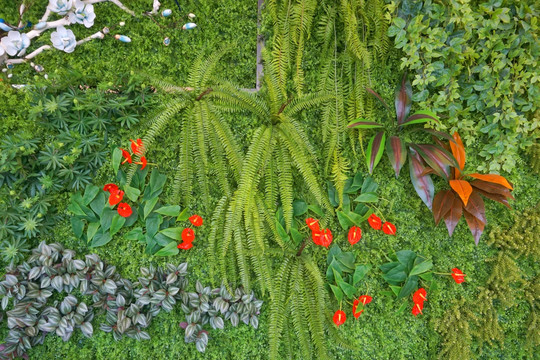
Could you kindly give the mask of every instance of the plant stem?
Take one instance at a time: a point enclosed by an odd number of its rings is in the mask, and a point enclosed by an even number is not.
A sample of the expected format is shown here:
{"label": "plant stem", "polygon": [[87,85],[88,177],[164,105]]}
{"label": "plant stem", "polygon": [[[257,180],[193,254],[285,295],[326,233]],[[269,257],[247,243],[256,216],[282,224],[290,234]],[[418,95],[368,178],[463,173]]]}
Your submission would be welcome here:
{"label": "plant stem", "polygon": [[300,256],[307,245],[307,239],[304,239],[296,255],[297,257]]}

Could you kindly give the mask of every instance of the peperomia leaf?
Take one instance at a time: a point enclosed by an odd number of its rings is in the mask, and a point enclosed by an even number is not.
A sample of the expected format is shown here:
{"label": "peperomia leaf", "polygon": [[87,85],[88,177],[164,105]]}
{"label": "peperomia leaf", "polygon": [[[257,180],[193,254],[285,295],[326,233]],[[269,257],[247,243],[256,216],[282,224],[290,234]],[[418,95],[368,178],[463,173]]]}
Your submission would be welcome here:
{"label": "peperomia leaf", "polygon": [[379,162],[381,158],[384,151],[386,135],[384,132],[379,132],[373,136],[370,140],[367,148],[366,155],[367,166],[370,174],[372,174],[374,169]]}
{"label": "peperomia leaf", "polygon": [[395,100],[395,105],[398,125],[402,125],[405,119],[410,111],[412,100],[412,87],[410,83],[407,78],[406,73],[405,73],[400,84],[396,89]]}
{"label": "peperomia leaf", "polygon": [[400,139],[399,137],[395,136],[390,136],[386,144],[386,152],[388,156],[393,169],[397,178],[398,178],[400,171],[404,164],[407,158],[407,154],[405,146],[405,142]]}

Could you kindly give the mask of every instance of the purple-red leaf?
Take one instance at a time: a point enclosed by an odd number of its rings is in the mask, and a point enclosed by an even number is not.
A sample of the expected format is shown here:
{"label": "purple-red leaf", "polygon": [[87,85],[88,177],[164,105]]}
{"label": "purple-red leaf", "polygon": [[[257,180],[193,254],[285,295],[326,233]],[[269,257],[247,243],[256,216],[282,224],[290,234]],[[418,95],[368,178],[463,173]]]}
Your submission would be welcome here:
{"label": "purple-red leaf", "polygon": [[367,148],[366,157],[368,169],[370,174],[372,174],[373,170],[379,162],[382,156],[385,145],[385,141],[386,135],[384,132],[379,132],[371,138]]}
{"label": "purple-red leaf", "polygon": [[502,185],[488,182],[481,180],[475,180],[471,182],[472,186],[485,192],[496,194],[515,200],[515,199],[511,193],[507,188]]}
{"label": "purple-red leaf", "polygon": [[434,195],[434,185],[432,180],[429,175],[422,175],[425,169],[425,166],[422,160],[418,154],[414,149],[410,148],[409,151],[409,163],[410,175],[411,181],[417,193],[422,200],[431,211]]}
{"label": "purple-red leaf", "polygon": [[448,180],[450,178],[451,172],[450,166],[458,167],[457,163],[453,156],[448,152],[442,148],[435,145],[427,144],[410,144],[419,154],[426,163],[434,170],[436,174]]}
{"label": "purple-red leaf", "polygon": [[463,211],[462,205],[464,204],[462,202],[459,198],[454,196],[450,209],[444,217],[445,223],[447,227],[450,237],[452,235],[462,215]]}
{"label": "purple-red leaf", "polygon": [[499,195],[501,194],[487,192],[482,190],[478,188],[475,188],[475,192],[478,193],[487,198],[501,203],[510,209],[512,209],[510,205],[509,204],[508,199],[503,195]]}
{"label": "purple-red leaf", "polygon": [[348,124],[347,128],[366,128],[364,129],[378,128],[383,127],[383,125],[379,123],[365,120],[366,119],[360,118],[355,120],[354,120]]}
{"label": "purple-red leaf", "polygon": [[436,194],[434,198],[433,203],[432,211],[434,216],[436,226],[444,216],[450,211],[453,201],[455,197],[454,193],[450,190],[441,191]]}
{"label": "purple-red leaf", "polygon": [[386,152],[389,158],[391,164],[395,172],[396,178],[399,176],[400,171],[406,160],[407,155],[406,151],[405,144],[400,138],[395,136],[390,136],[386,144]]}
{"label": "purple-red leaf", "polygon": [[390,107],[388,105],[382,98],[379,94],[370,88],[368,87],[366,87],[366,90],[374,96],[390,111]]}
{"label": "purple-red leaf", "polygon": [[434,121],[439,122],[439,120],[435,113],[432,112],[428,110],[421,110],[423,111],[418,111],[414,113],[414,114],[410,116],[404,121],[403,121],[402,125],[410,125],[429,122],[430,121]]}
{"label": "purple-red leaf", "polygon": [[468,211],[464,211],[465,218],[472,234],[475,240],[475,244],[478,245],[481,234],[482,235],[484,228],[485,224],[482,222],[472,214],[471,215]]}
{"label": "purple-red leaf", "polygon": [[398,125],[402,125],[405,119],[410,111],[412,100],[412,88],[410,83],[407,78],[406,73],[405,73],[400,84],[396,89],[395,104]]}
{"label": "purple-red leaf", "polygon": [[422,129],[421,130],[440,138],[443,138],[447,140],[455,143],[455,141],[453,137],[451,135],[441,131],[439,131],[432,129],[424,129],[426,128]]}
{"label": "purple-red leaf", "polygon": [[465,207],[465,211],[474,216],[480,221],[485,224],[487,223],[487,219],[486,219],[484,202],[479,194],[473,192],[469,197],[469,201]]}
{"label": "purple-red leaf", "polygon": [[504,177],[496,174],[482,174],[475,173],[471,174],[467,174],[464,176],[469,176],[477,179],[485,181],[502,185],[507,188],[511,190],[513,190],[513,188],[512,184],[507,181]]}

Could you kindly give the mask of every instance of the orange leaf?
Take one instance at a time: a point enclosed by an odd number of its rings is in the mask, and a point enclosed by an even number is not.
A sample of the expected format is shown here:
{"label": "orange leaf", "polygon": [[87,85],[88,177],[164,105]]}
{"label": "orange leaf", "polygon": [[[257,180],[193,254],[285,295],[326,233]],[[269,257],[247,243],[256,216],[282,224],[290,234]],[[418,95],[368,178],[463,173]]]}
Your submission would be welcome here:
{"label": "orange leaf", "polygon": [[[458,133],[456,131],[453,135],[455,142],[455,143],[451,141],[449,142],[452,152],[453,155],[456,159],[461,170],[463,170],[465,165],[466,158],[464,146],[460,137]],[[458,178],[461,172],[457,169],[455,169],[455,177]]]}
{"label": "orange leaf", "polygon": [[468,176],[485,181],[502,185],[507,188],[511,190],[513,190],[513,188],[511,184],[502,176],[494,174],[490,174],[484,175],[485,174],[472,173],[474,174],[470,174],[466,175]]}
{"label": "orange leaf", "polygon": [[459,195],[463,202],[466,207],[471,194],[473,190],[471,185],[466,181],[462,180],[450,180],[450,185],[455,192]]}

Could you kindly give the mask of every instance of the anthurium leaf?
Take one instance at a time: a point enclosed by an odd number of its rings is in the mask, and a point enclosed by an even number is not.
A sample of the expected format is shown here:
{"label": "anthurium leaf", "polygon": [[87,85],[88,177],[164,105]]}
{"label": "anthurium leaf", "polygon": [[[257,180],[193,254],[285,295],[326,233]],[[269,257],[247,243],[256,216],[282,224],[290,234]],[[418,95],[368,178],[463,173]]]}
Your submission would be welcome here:
{"label": "anthurium leaf", "polygon": [[370,140],[367,148],[366,155],[367,166],[370,174],[372,174],[374,169],[379,162],[381,158],[384,151],[386,135],[384,132],[379,132],[373,136]]}
{"label": "anthurium leaf", "polygon": [[330,284],[330,286],[338,302],[341,302],[343,299],[343,295],[344,297],[342,290],[337,286]]}
{"label": "anthurium leaf", "polygon": [[104,232],[109,230],[114,215],[117,214],[117,211],[109,208],[105,208],[102,213],[101,215],[100,222],[102,228]]}
{"label": "anthurium leaf", "polygon": [[141,227],[138,227],[133,229],[125,235],[125,238],[128,240],[135,240],[140,241],[143,239],[144,239],[143,231]]}
{"label": "anthurium leaf", "polygon": [[408,296],[418,288],[418,276],[414,275],[413,276],[409,276],[406,281],[397,297],[398,299],[403,298]]}
{"label": "anthurium leaf", "polygon": [[473,191],[472,186],[467,181],[463,180],[450,180],[449,182],[451,187],[459,196],[463,202],[465,206],[467,206],[469,198],[471,195]]}
{"label": "anthurium leaf", "polygon": [[375,182],[371,176],[369,176],[364,179],[361,190],[362,193],[374,193],[376,192],[378,188],[378,184]]}
{"label": "anthurium leaf", "polygon": [[71,222],[72,228],[74,233],[77,238],[81,239],[83,232],[84,226],[85,226],[84,222],[80,219],[74,216],[72,217],[71,218]]}
{"label": "anthurium leaf", "polygon": [[276,221],[276,225],[277,231],[279,235],[284,242],[286,242],[290,241],[290,238],[285,229],[279,221]]}
{"label": "anthurium leaf", "polygon": [[158,172],[155,168],[151,173],[149,185],[145,191],[144,199],[146,200],[157,197],[161,194],[162,190],[167,178],[167,176]]}
{"label": "anthurium leaf", "polygon": [[389,262],[391,263],[386,263],[380,266],[379,269],[385,274],[394,268],[400,265],[400,263],[398,262]]}
{"label": "anthurium leaf", "polygon": [[385,127],[382,124],[364,119],[365,118],[360,118],[350,122],[347,126],[348,128],[369,129]]}
{"label": "anthurium leaf", "polygon": [[425,168],[422,160],[418,154],[413,149],[409,149],[409,161],[410,175],[411,181],[417,193],[422,200],[429,209],[432,209],[432,204],[434,196],[434,185],[432,180],[429,175],[422,175]]}
{"label": "anthurium leaf", "polygon": [[105,245],[109,242],[110,242],[112,238],[109,232],[107,230],[106,232],[98,231],[94,237],[90,245],[91,248]]}
{"label": "anthurium leaf", "polygon": [[366,91],[367,91],[377,98],[386,108],[387,110],[391,111],[390,107],[388,105],[382,98],[379,94],[370,88],[368,87],[366,87]]}
{"label": "anthurium leaf", "polygon": [[367,265],[360,264],[362,265],[357,265],[353,276],[353,285],[357,287],[358,284],[365,276],[369,271],[371,269],[371,265],[367,264]]}
{"label": "anthurium leaf", "polygon": [[398,261],[405,266],[407,272],[411,271],[412,268],[417,255],[416,253],[410,250],[401,250],[403,251],[398,251],[396,254]]}
{"label": "anthurium leaf", "polygon": [[133,225],[138,219],[139,216],[138,209],[136,206],[132,206],[131,209],[132,209],[132,213],[128,218],[127,216],[126,221],[124,225],[125,227],[129,227]]}
{"label": "anthurium leaf", "polygon": [[112,219],[110,230],[109,232],[110,232],[111,237],[115,235],[122,227],[124,224],[126,220],[126,218],[119,215],[120,214],[115,214]]}
{"label": "anthurium leaf", "polygon": [[105,207],[106,202],[109,195],[109,192],[105,192],[101,191],[103,192],[98,193],[96,197],[92,200],[90,204],[90,208],[97,214],[100,215]]}
{"label": "anthurium leaf", "polygon": [[189,219],[190,215],[188,211],[188,208],[185,208],[178,216],[176,220],[176,222],[188,221],[187,220]]}
{"label": "anthurium leaf", "polygon": [[487,219],[486,219],[484,202],[479,194],[472,192],[470,196],[467,204],[464,209],[465,211],[474,216],[481,222],[485,224],[487,223]]}
{"label": "anthurium leaf", "polygon": [[406,267],[405,265],[401,264],[399,264],[399,265],[390,270],[385,274],[383,276],[384,279],[390,283],[394,285],[398,285],[402,282],[407,278]]}
{"label": "anthurium leaf", "polygon": [[347,297],[350,299],[354,298],[357,289],[353,286],[344,281],[337,281],[337,283]]}
{"label": "anthurium leaf", "polygon": [[393,292],[391,291],[381,291],[381,293],[380,291],[381,295],[386,296],[393,298],[394,296]]}
{"label": "anthurium leaf", "polygon": [[145,202],[143,210],[143,218],[146,219],[150,213],[151,213],[158,201],[158,199],[157,197],[146,200]]}
{"label": "anthurium leaf", "polygon": [[407,302],[404,302],[399,308],[396,312],[395,314],[397,315],[401,314],[405,310],[407,306]]}
{"label": "anthurium leaf", "polygon": [[376,193],[369,192],[367,193],[363,193],[355,199],[353,200],[356,202],[360,202],[367,203],[376,202],[378,201],[378,197],[376,194]]}
{"label": "anthurium leaf", "polygon": [[396,178],[398,177],[401,169],[406,161],[407,155],[405,144],[399,137],[395,136],[390,136],[386,144],[386,152],[396,176]]}
{"label": "anthurium leaf", "polygon": [[444,219],[450,236],[452,236],[453,232],[461,217],[463,212],[463,207],[462,209],[463,203],[458,197],[454,196],[450,210],[444,215]]}
{"label": "anthurium leaf", "polygon": [[177,243],[175,242],[171,242],[162,248],[153,255],[158,256],[171,256],[176,255],[179,253],[179,249],[177,247]]}
{"label": "anthurium leaf", "polygon": [[471,215],[468,211],[464,211],[464,215],[470,230],[474,238],[476,246],[477,245],[478,245],[480,237],[482,234],[485,226],[486,225],[482,222],[472,214]]}
{"label": "anthurium leaf", "polygon": [[339,285],[340,282],[343,282],[343,279],[339,271],[334,267],[332,267],[333,272],[334,276],[335,279],[337,284]]}
{"label": "anthurium leaf", "polygon": [[96,196],[99,193],[100,189],[96,186],[92,185],[88,185],[85,190],[85,192],[82,201],[84,205],[88,205]]}
{"label": "anthurium leaf", "polygon": [[395,98],[395,105],[398,125],[402,125],[404,121],[408,114],[409,114],[412,102],[412,87],[409,81],[408,81],[406,73],[405,73],[400,84],[396,89]]}
{"label": "anthurium leaf", "polygon": [[345,267],[349,269],[345,270],[348,272],[352,272],[355,268],[354,264],[355,262],[355,255],[351,252],[342,252],[342,253],[335,255],[335,259],[345,266]]}
{"label": "anthurium leaf", "polygon": [[366,220],[369,216],[368,214],[362,216],[353,212],[349,211],[336,211],[337,216],[340,224],[344,230],[348,230],[351,226],[355,225],[357,226],[361,226],[361,223]]}
{"label": "anthurium leaf", "polygon": [[299,245],[303,240],[304,239],[302,234],[295,228],[291,228],[290,232],[293,240],[296,245]]}
{"label": "anthurium leaf", "polygon": [[474,173],[472,174],[468,174],[465,176],[469,176],[484,181],[502,185],[507,188],[511,190],[513,189],[513,186],[502,176],[494,174],[488,174],[486,175],[482,174]]}
{"label": "anthurium leaf", "polygon": [[181,240],[181,234],[183,230],[183,228],[177,227],[173,227],[171,228],[167,228],[160,231],[160,233],[172,239],[179,240]]}
{"label": "anthurium leaf", "polygon": [[122,158],[122,151],[118,148],[117,147],[113,150],[112,155],[112,165],[115,174],[118,172],[119,168]]}
{"label": "anthurium leaf", "polygon": [[430,270],[433,266],[433,264],[431,260],[426,260],[414,266],[409,274],[409,276],[422,274]]}
{"label": "anthurium leaf", "polygon": [[71,202],[68,206],[68,210],[72,212],[74,215],[81,216],[86,216],[86,213],[83,211],[82,206],[83,205],[79,204],[76,200],[75,202],[72,196],[72,200]]}
{"label": "anthurium leaf", "polygon": [[327,265],[329,265],[331,263],[335,256],[342,253],[342,251],[339,246],[335,243],[330,247],[330,248],[327,259]]}
{"label": "anthurium leaf", "polygon": [[337,207],[339,204],[339,199],[337,195],[337,192],[335,188],[332,183],[328,181],[327,184],[328,190],[328,194],[329,200],[331,204],[333,207]]}
{"label": "anthurium leaf", "polygon": [[361,189],[364,180],[363,177],[362,173],[358,172],[359,173],[355,174],[354,178],[349,178],[346,184],[345,189],[345,193],[351,194],[356,192]]}
{"label": "anthurium leaf", "polygon": [[403,125],[410,125],[429,122],[432,121],[439,122],[439,119],[436,114],[428,110],[422,110],[416,112],[412,115],[407,118],[402,124]]}
{"label": "anthurium leaf", "polygon": [[163,221],[163,217],[159,214],[153,213],[147,218],[145,223],[147,232],[146,231],[147,236],[152,237],[156,235],[159,230],[160,226]]}
{"label": "anthurium leaf", "polygon": [[178,205],[171,205],[169,206],[165,206],[158,208],[160,209],[155,210],[156,213],[166,216],[177,217],[180,213],[180,206]]}
{"label": "anthurium leaf", "polygon": [[390,287],[395,296],[397,297],[399,293],[400,292],[402,287],[400,286],[398,286],[390,285]]}
{"label": "anthurium leaf", "polygon": [[446,190],[444,191],[439,191],[435,196],[433,202],[432,210],[434,217],[435,224],[437,225],[443,217],[447,214],[451,207],[455,196],[451,190]]}
{"label": "anthurium leaf", "polygon": [[166,236],[161,233],[157,233],[154,237],[155,240],[157,244],[158,244],[161,246],[166,246],[170,243],[172,242],[176,244],[178,243],[178,242]]}
{"label": "anthurium leaf", "polygon": [[418,274],[421,279],[422,277],[422,279],[427,281],[431,281],[433,277],[433,273],[431,272],[426,272],[428,273],[424,273]]}
{"label": "anthurium leaf", "polygon": [[300,216],[306,213],[308,209],[308,206],[306,202],[302,200],[296,200],[294,201],[293,202],[293,216]]}
{"label": "anthurium leaf", "polygon": [[89,223],[87,231],[87,241],[90,242],[98,231],[100,227],[100,223],[98,222],[91,222],[93,223]]}
{"label": "anthurium leaf", "polygon": [[137,202],[138,199],[140,195],[140,190],[136,188],[126,185],[124,188],[125,194],[131,201],[136,202]]}
{"label": "anthurium leaf", "polygon": [[319,216],[323,216],[324,213],[323,212],[320,206],[316,205],[308,205],[308,209],[314,213]]}

